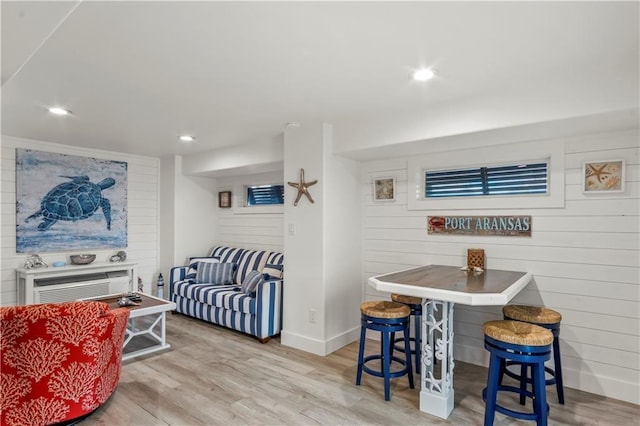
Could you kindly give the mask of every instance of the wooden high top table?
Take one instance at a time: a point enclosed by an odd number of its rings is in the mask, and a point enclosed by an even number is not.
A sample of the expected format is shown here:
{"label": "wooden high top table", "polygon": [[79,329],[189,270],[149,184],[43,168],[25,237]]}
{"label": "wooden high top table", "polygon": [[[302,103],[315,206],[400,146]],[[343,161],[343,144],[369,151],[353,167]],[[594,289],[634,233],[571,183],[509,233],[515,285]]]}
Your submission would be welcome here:
{"label": "wooden high top table", "polygon": [[[481,274],[464,271],[457,266],[429,265],[369,278],[369,284],[377,290],[422,298],[422,322],[421,326],[422,356],[420,403],[420,410],[444,419],[448,417],[454,405],[453,372],[454,368],[453,347],[453,309],[455,303],[470,305],[505,305],[531,281],[532,277],[531,273],[487,269]],[[440,371],[434,371],[434,355],[439,362]],[[436,312],[440,313],[436,319]]]}

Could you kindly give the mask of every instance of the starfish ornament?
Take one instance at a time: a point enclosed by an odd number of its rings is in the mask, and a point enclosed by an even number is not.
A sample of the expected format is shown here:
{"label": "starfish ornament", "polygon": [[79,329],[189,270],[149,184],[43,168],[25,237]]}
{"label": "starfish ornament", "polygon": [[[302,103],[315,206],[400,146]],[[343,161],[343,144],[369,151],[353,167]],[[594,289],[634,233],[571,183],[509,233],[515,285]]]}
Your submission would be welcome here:
{"label": "starfish ornament", "polygon": [[313,199],[308,191],[308,187],[316,184],[318,180],[314,180],[310,182],[304,182],[304,169],[300,169],[300,179],[299,183],[292,182],[288,182],[288,185],[297,188],[298,191],[297,196],[294,202],[294,206],[297,206],[303,194],[308,198],[311,203],[315,203]]}

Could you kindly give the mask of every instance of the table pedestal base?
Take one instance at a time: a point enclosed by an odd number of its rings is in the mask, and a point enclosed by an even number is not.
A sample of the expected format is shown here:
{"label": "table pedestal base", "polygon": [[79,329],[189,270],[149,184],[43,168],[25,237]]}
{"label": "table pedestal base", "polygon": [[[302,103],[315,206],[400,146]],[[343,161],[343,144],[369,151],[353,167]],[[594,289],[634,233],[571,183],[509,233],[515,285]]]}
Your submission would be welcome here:
{"label": "table pedestal base", "polygon": [[[423,299],[423,311],[421,331],[422,335],[422,359],[420,403],[421,411],[446,419],[451,412],[454,406],[453,375],[454,366],[453,349],[453,313],[454,303],[443,301]],[[438,360],[437,366],[433,360]]]}
{"label": "table pedestal base", "polygon": [[446,420],[454,407],[454,392],[452,388],[450,393],[446,396],[434,393],[424,390],[420,391],[420,410],[429,414],[439,417]]}

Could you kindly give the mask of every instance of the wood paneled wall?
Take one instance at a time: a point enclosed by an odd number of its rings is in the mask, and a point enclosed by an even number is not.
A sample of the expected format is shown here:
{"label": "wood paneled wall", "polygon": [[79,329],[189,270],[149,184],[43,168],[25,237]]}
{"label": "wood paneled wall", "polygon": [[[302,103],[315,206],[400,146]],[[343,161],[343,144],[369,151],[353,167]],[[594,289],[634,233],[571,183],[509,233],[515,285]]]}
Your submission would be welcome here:
{"label": "wood paneled wall", "polygon": [[232,191],[232,208],[218,208],[215,223],[218,241],[212,242],[216,245],[227,245],[258,250],[265,250],[277,252],[284,252],[284,218],[282,206],[267,209],[270,213],[264,213],[260,207],[255,208],[242,208],[245,185],[276,184],[284,182],[282,172],[272,172],[250,175],[246,175],[235,177],[217,178],[218,191]]}
{"label": "wood paneled wall", "polygon": [[[479,247],[485,249],[487,268],[531,271],[535,280],[512,302],[550,307],[562,313],[561,347],[566,386],[639,404],[640,292],[640,216],[640,170],[638,129],[554,141],[565,146],[565,207],[539,209],[428,211],[407,210],[407,158],[363,163],[364,231],[364,264],[363,291],[367,300],[389,296],[378,293],[365,283],[370,276],[429,263],[465,266],[467,248]],[[531,237],[484,237],[449,235],[427,235],[426,216],[435,215],[533,215],[533,232]],[[483,347],[482,323],[502,317],[500,307],[475,307],[456,305],[454,358],[478,364],[487,364],[487,354]],[[618,194],[582,194],[583,161],[624,159],[626,163],[626,191]],[[397,180],[397,200],[390,203],[372,202],[371,179],[376,176],[395,176]],[[458,153],[451,151],[452,162]]]}
{"label": "wood paneled wall", "polygon": [[[129,155],[105,151],[85,149],[39,141],[34,141],[2,136],[1,162],[2,166],[1,185],[0,225],[1,235],[1,280],[0,305],[11,305],[16,303],[16,278],[15,268],[22,266],[29,255],[16,253],[16,191],[15,158],[16,148],[20,148],[128,162],[128,247],[121,248],[127,252],[128,259],[137,263],[136,274],[142,278],[145,291],[150,292],[158,274],[159,245],[158,241],[159,189],[159,160],[155,158]],[[44,260],[49,263],[59,260],[69,262],[69,254],[77,254],[83,250],[76,250],[69,253],[63,252],[40,253]],[[107,261],[118,249],[97,250],[89,249],[91,253],[97,254],[97,261]]]}

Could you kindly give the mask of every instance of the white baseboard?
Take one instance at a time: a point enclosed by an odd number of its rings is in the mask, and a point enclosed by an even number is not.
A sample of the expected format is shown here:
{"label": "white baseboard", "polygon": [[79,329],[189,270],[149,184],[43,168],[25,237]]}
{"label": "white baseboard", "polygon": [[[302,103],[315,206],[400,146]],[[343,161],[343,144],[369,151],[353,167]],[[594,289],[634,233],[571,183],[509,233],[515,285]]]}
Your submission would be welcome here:
{"label": "white baseboard", "polygon": [[357,326],[338,335],[333,337],[326,342],[326,354],[329,354],[355,341],[359,340],[360,336],[360,326]]}
{"label": "white baseboard", "polygon": [[281,330],[281,345],[287,346],[322,356],[326,356],[325,349],[325,344],[323,341],[298,334],[289,332],[285,330]]}
{"label": "white baseboard", "polygon": [[281,332],[281,344],[318,355],[325,356],[359,339],[360,328],[359,326],[349,330],[348,330],[328,340],[324,341],[312,338],[283,330]]}

